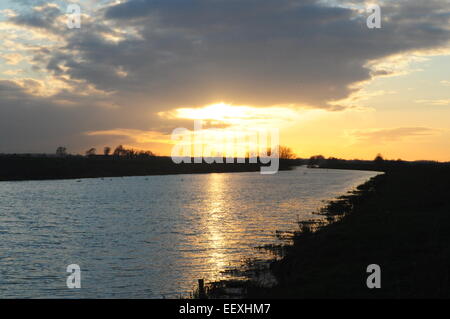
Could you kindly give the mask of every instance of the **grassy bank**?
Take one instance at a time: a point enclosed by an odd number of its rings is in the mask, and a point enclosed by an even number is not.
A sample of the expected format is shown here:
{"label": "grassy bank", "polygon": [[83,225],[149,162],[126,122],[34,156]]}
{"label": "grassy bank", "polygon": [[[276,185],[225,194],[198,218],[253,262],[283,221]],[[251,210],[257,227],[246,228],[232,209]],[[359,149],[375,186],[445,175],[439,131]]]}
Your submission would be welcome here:
{"label": "grassy bank", "polygon": [[[385,174],[376,177],[362,186],[353,194],[339,198],[320,211],[329,221],[338,220],[313,232],[310,223],[300,223],[301,229],[295,233],[292,244],[283,247],[284,256],[279,260],[270,262],[270,271],[278,281],[278,285],[268,288],[261,287],[253,279],[242,284],[230,283],[216,283],[210,293],[210,297],[219,296],[224,292],[224,288],[235,287],[244,288],[244,297],[281,298],[412,298],[450,297],[450,166],[444,164],[403,165],[398,164],[383,167]],[[365,270],[369,264],[377,264],[381,266],[381,289],[367,289],[366,282],[368,275]],[[380,169],[379,163],[371,168]]]}

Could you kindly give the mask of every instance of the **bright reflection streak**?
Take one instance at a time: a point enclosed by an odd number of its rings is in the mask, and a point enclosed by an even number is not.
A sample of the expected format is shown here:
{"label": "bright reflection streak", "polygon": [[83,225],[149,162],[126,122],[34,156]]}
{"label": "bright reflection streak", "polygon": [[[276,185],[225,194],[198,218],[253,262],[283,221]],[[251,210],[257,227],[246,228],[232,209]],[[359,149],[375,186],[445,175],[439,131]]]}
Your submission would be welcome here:
{"label": "bright reflection streak", "polygon": [[208,263],[212,269],[212,273],[216,276],[220,276],[220,272],[224,270],[227,266],[231,264],[230,254],[225,253],[227,249],[232,247],[232,243],[227,240],[227,236],[223,232],[225,228],[224,226],[230,218],[226,209],[226,198],[224,191],[226,187],[224,180],[226,176],[225,174],[210,174],[208,184],[208,198],[203,221],[205,231],[204,235],[208,248],[212,253],[208,254]]}

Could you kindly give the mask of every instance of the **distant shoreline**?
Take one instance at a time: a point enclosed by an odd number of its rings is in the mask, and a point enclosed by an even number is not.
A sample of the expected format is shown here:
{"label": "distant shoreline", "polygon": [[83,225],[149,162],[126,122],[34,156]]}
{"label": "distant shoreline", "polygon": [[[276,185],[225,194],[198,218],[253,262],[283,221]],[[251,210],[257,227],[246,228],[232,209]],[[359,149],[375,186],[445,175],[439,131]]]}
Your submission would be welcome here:
{"label": "distant shoreline", "polygon": [[[68,156],[62,157],[48,156],[4,155],[0,157],[0,181],[58,180],[71,179],[120,177],[185,174],[224,173],[241,172],[254,172],[259,171],[264,164],[256,163],[231,163],[233,164],[217,163],[210,164],[204,163],[187,163],[175,164],[170,157],[155,156],[142,158],[127,158],[111,156]],[[296,164],[294,160],[286,160],[280,159],[279,170],[288,170],[293,168]]]}

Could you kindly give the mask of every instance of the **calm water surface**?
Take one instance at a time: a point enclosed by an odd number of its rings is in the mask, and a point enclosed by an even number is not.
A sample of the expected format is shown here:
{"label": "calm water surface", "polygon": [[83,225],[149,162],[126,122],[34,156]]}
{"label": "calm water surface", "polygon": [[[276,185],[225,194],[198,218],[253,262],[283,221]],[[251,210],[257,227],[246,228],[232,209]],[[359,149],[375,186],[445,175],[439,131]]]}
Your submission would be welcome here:
{"label": "calm water surface", "polygon": [[[189,294],[198,278],[213,280],[221,278],[221,271],[238,265],[246,258],[260,254],[254,247],[276,242],[275,230],[296,230],[296,218],[307,219],[314,217],[311,213],[324,205],[323,201],[343,194],[375,175],[375,172],[310,169],[301,167],[293,171],[280,172],[275,175],[261,175],[257,173],[239,173],[135,177],[48,181],[0,182],[0,297],[41,298],[63,297],[90,298],[168,298]],[[77,263],[81,268],[81,289],[67,289],[66,284],[66,266]]]}

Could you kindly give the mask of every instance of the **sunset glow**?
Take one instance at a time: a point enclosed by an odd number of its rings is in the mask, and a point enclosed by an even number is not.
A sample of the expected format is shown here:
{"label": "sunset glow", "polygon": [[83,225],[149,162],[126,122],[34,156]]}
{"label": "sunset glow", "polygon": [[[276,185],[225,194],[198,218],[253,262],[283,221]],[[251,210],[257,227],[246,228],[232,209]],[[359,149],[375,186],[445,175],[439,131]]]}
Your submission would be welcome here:
{"label": "sunset glow", "polygon": [[[226,129],[237,130],[274,127],[281,130],[281,144],[289,146],[302,158],[318,154],[335,157],[372,159],[379,152],[389,158],[450,160],[450,110],[449,79],[450,52],[448,24],[433,19],[425,21],[426,29],[412,22],[408,25],[399,23],[404,10],[415,8],[441,17],[444,7],[426,8],[419,5],[385,6],[384,27],[380,30],[366,30],[363,6],[342,1],[339,15],[332,21],[327,20],[334,8],[334,2],[317,5],[317,16],[323,16],[323,25],[316,25],[317,33],[335,40],[321,43],[315,42],[314,33],[298,36],[298,30],[309,30],[312,22],[295,18],[303,10],[300,5],[291,15],[274,7],[267,8],[267,16],[285,15],[289,22],[282,38],[276,28],[258,20],[247,22],[235,21],[235,28],[220,21],[231,12],[218,17],[213,10],[207,20],[190,11],[185,13],[186,21],[178,21],[179,26],[168,25],[176,12],[164,5],[147,3],[150,11],[134,12],[133,1],[82,1],[82,26],[78,29],[66,29],[65,2],[59,1],[25,7],[14,1],[3,1],[0,5],[0,89],[6,93],[1,95],[2,119],[10,123],[34,124],[34,130],[17,127],[17,133],[9,130],[3,135],[23,136],[20,144],[9,138],[0,145],[2,152],[53,152],[56,145],[66,144],[71,151],[83,153],[86,148],[122,144],[141,149],[149,149],[161,155],[170,155],[170,132],[177,127],[192,127],[194,120],[203,120],[207,127],[226,135]],[[151,10],[164,17],[148,30],[140,25],[133,17],[140,14],[144,20]],[[180,47],[161,40],[163,34],[184,44]],[[27,108],[36,113],[25,120],[21,117]],[[37,142],[33,130],[45,133]],[[241,9],[252,12],[252,4]],[[187,21],[199,21],[200,27]],[[435,36],[431,30],[442,30]],[[223,39],[223,43],[217,43],[214,38]]]}

